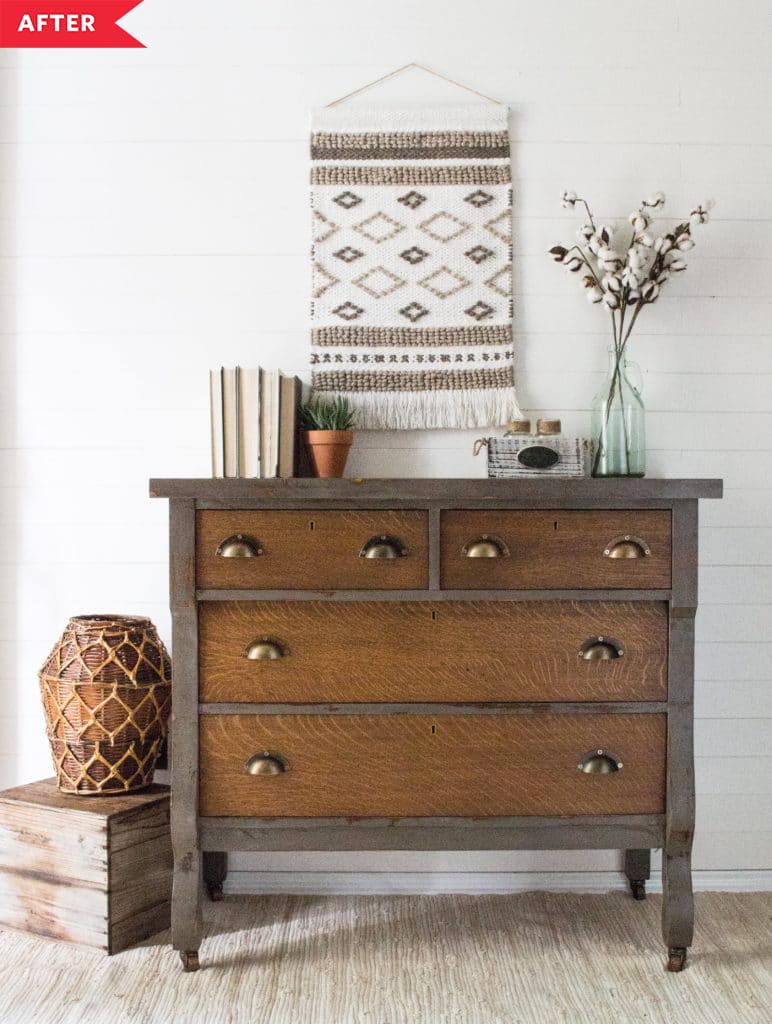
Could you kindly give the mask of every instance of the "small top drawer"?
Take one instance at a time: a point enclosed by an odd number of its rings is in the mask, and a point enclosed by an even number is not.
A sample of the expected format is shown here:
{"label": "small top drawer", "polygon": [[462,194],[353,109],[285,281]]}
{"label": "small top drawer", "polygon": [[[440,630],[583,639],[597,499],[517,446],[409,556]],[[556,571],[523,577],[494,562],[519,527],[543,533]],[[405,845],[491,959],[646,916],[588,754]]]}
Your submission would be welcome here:
{"label": "small top drawer", "polygon": [[359,511],[304,511],[202,510],[197,513],[196,532],[197,585],[202,588],[311,590],[316,589],[424,589],[428,581],[428,562],[427,513],[422,511],[363,510]]}
{"label": "small top drawer", "polygon": [[671,583],[671,515],[668,510],[536,511],[482,511],[463,510],[443,512],[441,527],[441,586],[448,589],[668,589]]}

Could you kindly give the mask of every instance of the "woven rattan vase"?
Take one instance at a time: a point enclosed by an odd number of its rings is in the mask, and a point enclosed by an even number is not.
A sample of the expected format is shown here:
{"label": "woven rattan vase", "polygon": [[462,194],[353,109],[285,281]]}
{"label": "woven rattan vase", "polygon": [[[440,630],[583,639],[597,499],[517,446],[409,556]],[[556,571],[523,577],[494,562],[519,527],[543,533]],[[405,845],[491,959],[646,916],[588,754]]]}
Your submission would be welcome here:
{"label": "woven rattan vase", "polygon": [[72,618],[38,674],[59,790],[86,795],[125,793],[150,786],[158,755],[166,734],[171,702],[171,662],[167,651],[150,619],[137,617],[87,615]]}

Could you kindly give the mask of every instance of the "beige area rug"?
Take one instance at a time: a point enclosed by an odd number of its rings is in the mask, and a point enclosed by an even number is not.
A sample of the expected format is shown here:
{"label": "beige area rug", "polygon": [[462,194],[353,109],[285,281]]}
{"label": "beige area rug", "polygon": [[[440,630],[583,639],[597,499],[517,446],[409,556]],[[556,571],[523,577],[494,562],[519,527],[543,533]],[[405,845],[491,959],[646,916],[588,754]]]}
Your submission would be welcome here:
{"label": "beige area rug", "polygon": [[511,896],[345,897],[231,897],[205,907],[206,935],[202,948],[202,970],[184,975],[165,932],[139,947],[112,957],[10,932],[0,932],[0,1021],[10,1024],[321,1024],[625,1024],[768,1024],[772,1019],[772,894],[702,894],[697,896],[698,928],[687,971],[667,975],[659,932],[660,896],[638,904],[623,894],[578,896],[537,893]]}

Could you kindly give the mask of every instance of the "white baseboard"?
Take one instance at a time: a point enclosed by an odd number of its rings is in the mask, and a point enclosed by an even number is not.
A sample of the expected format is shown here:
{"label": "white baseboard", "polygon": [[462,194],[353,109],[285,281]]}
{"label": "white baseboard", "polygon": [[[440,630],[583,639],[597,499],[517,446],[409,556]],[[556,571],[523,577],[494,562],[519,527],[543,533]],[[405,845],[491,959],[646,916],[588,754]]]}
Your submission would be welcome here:
{"label": "white baseboard", "polygon": [[[411,872],[245,871],[229,872],[225,887],[226,894],[350,895],[506,894],[535,891],[590,893],[603,893],[626,890],[627,881],[621,872],[601,871],[563,872]],[[772,870],[753,871],[695,871],[693,877],[694,891],[750,892],[772,891]],[[651,892],[661,892],[661,875],[654,871],[646,889]]]}

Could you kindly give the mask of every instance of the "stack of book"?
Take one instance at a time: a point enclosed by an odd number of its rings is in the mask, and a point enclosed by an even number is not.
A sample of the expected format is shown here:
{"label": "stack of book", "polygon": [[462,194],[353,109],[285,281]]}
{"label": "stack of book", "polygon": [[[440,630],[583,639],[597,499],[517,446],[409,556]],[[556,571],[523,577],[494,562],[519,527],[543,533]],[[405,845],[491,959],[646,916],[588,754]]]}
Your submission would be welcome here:
{"label": "stack of book", "polygon": [[291,477],[295,474],[297,409],[301,396],[301,383],[299,377],[283,375],[279,370],[227,368],[210,370],[212,477],[249,478]]}

